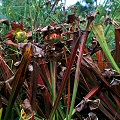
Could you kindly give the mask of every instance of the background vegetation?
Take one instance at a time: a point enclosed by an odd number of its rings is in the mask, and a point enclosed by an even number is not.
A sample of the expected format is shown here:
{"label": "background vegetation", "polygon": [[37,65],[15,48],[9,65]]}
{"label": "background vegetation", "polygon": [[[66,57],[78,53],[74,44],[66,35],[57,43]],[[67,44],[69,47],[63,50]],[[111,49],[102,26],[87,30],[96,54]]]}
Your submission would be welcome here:
{"label": "background vegetation", "polygon": [[67,1],[51,0],[24,0],[20,1],[16,0],[1,0],[0,13],[0,120],[38,120],[42,119],[59,120],[73,120],[71,119],[80,120],[98,120],[96,119],[105,120],[114,120],[120,119],[120,88],[119,84],[120,80],[120,54],[119,56],[120,46],[119,44],[120,40],[120,31],[119,27],[120,21],[120,5],[119,0],[105,0],[102,4],[98,4],[97,0],[84,0],[66,8],[64,3]]}

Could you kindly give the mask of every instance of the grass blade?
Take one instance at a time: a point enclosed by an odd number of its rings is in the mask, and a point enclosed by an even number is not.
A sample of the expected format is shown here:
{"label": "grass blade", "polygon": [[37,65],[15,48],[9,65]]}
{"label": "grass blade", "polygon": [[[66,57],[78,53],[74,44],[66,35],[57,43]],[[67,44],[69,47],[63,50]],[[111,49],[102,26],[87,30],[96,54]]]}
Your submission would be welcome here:
{"label": "grass blade", "polygon": [[100,102],[99,108],[110,120],[114,120],[114,118],[112,114],[110,114],[110,113]]}
{"label": "grass blade", "polygon": [[13,106],[19,92],[21,87],[22,86],[25,79],[25,75],[28,63],[29,63],[31,56],[32,50],[31,45],[28,45],[25,50],[23,60],[22,60],[19,68],[15,75],[13,83],[12,93],[9,99],[8,105],[7,108],[5,115],[4,120],[8,120],[9,116],[10,116],[11,110]]}
{"label": "grass blade", "polygon": [[117,112],[110,102],[109,101],[105,93],[104,92],[100,92],[100,97],[110,109],[111,111],[112,109],[112,113],[120,119],[120,114],[118,113]]}
{"label": "grass blade", "polygon": [[[102,87],[101,83],[98,83],[98,85],[94,86],[91,90],[85,97],[85,98],[89,99],[99,92]],[[72,115],[74,115],[78,110],[76,109],[80,109],[79,108],[84,101],[83,99],[75,108],[75,110],[74,108],[71,114]],[[79,110],[79,113],[84,107],[83,105],[82,109]],[[63,120],[68,120],[66,118]]]}
{"label": "grass blade", "polygon": [[68,119],[71,119],[72,113],[74,107],[76,95],[77,94],[78,82],[79,84],[80,71],[81,63],[83,52],[85,45],[86,42],[89,34],[89,31],[84,31],[82,35],[81,41],[82,41],[81,45],[79,47],[79,54],[77,62],[77,66],[75,75],[75,79],[73,91],[72,100],[70,108],[70,111]]}
{"label": "grass blade", "polygon": [[71,54],[68,66],[65,72],[63,77],[62,84],[58,93],[58,96],[53,107],[52,111],[50,115],[50,120],[52,120],[53,117],[55,112],[58,107],[59,103],[61,97],[65,86],[68,80],[69,75],[74,61],[76,57],[76,53],[79,45],[80,37],[81,39],[81,34],[79,33],[78,37],[74,46],[74,48],[72,54]]}

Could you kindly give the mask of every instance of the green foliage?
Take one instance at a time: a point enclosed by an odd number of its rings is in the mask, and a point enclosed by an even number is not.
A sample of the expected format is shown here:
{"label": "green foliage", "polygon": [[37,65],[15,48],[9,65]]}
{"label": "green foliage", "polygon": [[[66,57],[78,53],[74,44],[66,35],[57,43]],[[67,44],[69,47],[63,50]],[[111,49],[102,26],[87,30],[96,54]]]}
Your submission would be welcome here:
{"label": "green foliage", "polygon": [[[23,55],[24,51],[23,48],[22,53],[18,54],[10,50],[12,48],[5,44],[6,40],[4,37],[11,28],[11,24],[9,28],[4,24],[0,22],[0,29],[1,31],[0,36],[2,40],[0,45],[1,49],[0,49],[4,54],[4,60],[7,64],[2,64],[0,57],[0,73],[2,77],[0,79],[4,80],[3,77],[4,76],[3,71],[8,71],[12,69],[14,72],[14,79],[12,89],[12,93],[8,98],[6,92],[2,90],[2,97],[7,101],[5,107],[8,102],[8,106],[0,110],[0,119],[4,118],[7,120],[9,114],[11,119],[20,119],[20,107],[22,103],[22,98],[27,97],[37,103],[33,105],[31,100],[30,103],[35,110],[32,113],[32,119],[38,120],[42,119],[61,120],[68,120],[76,118],[82,119],[82,117],[87,115],[89,110],[87,111],[80,108],[83,112],[78,113],[75,106],[79,103],[83,103],[82,106],[84,109],[84,101],[83,97],[88,98],[101,98],[101,103],[103,107],[100,106],[99,110],[95,112],[101,114],[107,119],[116,117],[120,119],[120,111],[115,109],[119,106],[120,93],[118,88],[115,89],[110,87],[111,78],[106,78],[101,74],[105,71],[99,69],[94,61],[97,58],[94,52],[94,59],[90,55],[89,57],[90,52],[86,52],[88,49],[86,48],[92,48],[92,37],[96,37],[103,51],[103,55],[105,53],[108,59],[111,63],[114,70],[118,72],[116,76],[119,75],[120,70],[111,54],[111,50],[115,49],[115,30],[113,30],[117,27],[113,24],[106,24],[106,18],[112,18],[119,26],[120,22],[120,17],[119,13],[120,9],[120,3],[116,0],[112,2],[108,0],[105,0],[103,4],[98,5],[96,0],[83,0],[83,2],[78,2],[73,6],[71,6],[65,9],[65,7],[60,0],[57,4],[56,0],[50,1],[46,0],[2,0],[0,19],[8,19],[10,22],[15,21],[19,22],[23,21],[24,26],[26,32],[20,31],[17,34],[15,42],[22,42],[27,39],[27,33],[28,31],[32,32],[32,43],[37,41],[41,48],[42,45],[46,47],[46,48],[41,49],[46,52],[43,58],[38,58],[31,56],[31,60],[25,55]],[[68,24],[67,16],[70,14],[77,14],[80,21],[84,20],[86,21],[86,14],[87,17],[97,10],[99,11],[99,15],[95,17],[94,23],[99,25],[93,25],[92,29],[88,37],[87,35],[85,42],[84,40],[85,36],[81,38],[81,35],[75,38],[73,43],[69,45],[70,40],[66,41],[61,41],[59,45],[56,38],[50,44],[43,40],[42,35],[40,36],[36,35],[36,30],[48,26],[54,25],[61,26],[66,33],[70,31],[65,27],[66,22]],[[79,24],[82,31],[86,29],[86,22]],[[35,71],[28,71],[29,65],[33,66],[35,62]],[[21,60],[22,57],[22,64],[16,67],[12,65]],[[21,93],[23,85],[26,92]],[[33,51],[28,54],[29,50],[25,52],[29,55],[33,54]],[[59,59],[59,53],[63,57]],[[41,82],[39,86],[37,86],[37,82]],[[2,81],[0,81],[0,88],[2,85]],[[2,111],[6,112],[4,117]],[[31,107],[31,106],[27,106],[26,110]],[[67,28],[73,26],[70,24]],[[6,80],[11,77],[6,77],[5,81]],[[113,113],[108,111],[112,109]],[[8,88],[9,84],[5,83]],[[100,90],[102,87],[105,91]],[[104,26],[100,26],[101,22]],[[117,112],[117,116],[113,115]],[[31,49],[35,48],[32,45]],[[4,70],[4,67],[9,68]],[[39,34],[42,32],[38,30]],[[5,92],[5,99],[3,96]],[[77,24],[76,20],[74,24]],[[35,95],[38,98],[34,98]],[[36,115],[33,115],[35,111]],[[79,47],[80,44],[84,44],[82,45]],[[112,68],[108,65],[107,67]],[[100,95],[97,94],[99,91]],[[56,51],[54,52],[54,47]],[[78,52],[78,47],[80,49]],[[10,114],[11,110],[13,112]],[[98,116],[101,118],[103,116]],[[107,97],[107,100],[104,99]],[[56,87],[60,87],[59,89]],[[112,103],[110,107],[110,103]],[[37,105],[37,109],[35,108]]]}
{"label": "green foliage", "polygon": [[1,120],[2,116],[3,107],[2,109],[1,107],[0,112],[0,120]]}
{"label": "green foliage", "polygon": [[114,59],[111,54],[107,44],[106,39],[104,35],[104,33],[103,26],[99,24],[100,25],[96,25],[92,26],[92,30],[93,30],[100,45],[108,58],[108,59],[111,63],[113,67],[116,71],[120,72],[120,70],[116,63],[115,63]]}

